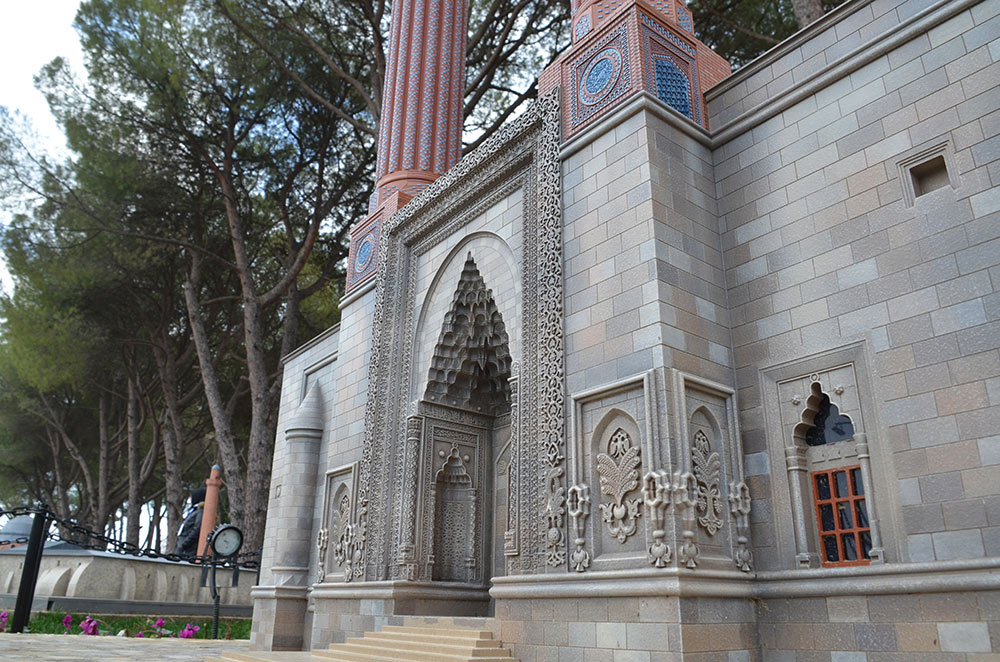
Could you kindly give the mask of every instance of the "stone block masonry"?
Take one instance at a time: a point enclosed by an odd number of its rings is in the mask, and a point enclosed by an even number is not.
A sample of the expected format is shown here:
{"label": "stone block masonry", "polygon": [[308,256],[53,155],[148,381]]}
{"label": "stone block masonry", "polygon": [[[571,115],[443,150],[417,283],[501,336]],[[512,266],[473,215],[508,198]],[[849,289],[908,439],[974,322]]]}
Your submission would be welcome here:
{"label": "stone block masonry", "polygon": [[[1000,206],[1000,46],[1000,4],[994,0],[851,0],[741,70],[712,86],[703,85],[710,64],[686,38],[681,2],[575,2],[573,48],[539,80],[548,95],[407,205],[380,217],[379,254],[386,259],[346,300],[342,325],[287,358],[262,585],[255,589],[254,647],[323,646],[412,617],[474,614],[524,662],[902,662],[984,662],[1000,655]],[[491,320],[446,322],[468,253],[478,266]],[[623,53],[663,60],[685,73],[684,43],[695,50],[699,97],[686,97],[673,69],[663,68],[661,91]],[[499,384],[493,356],[449,335],[456,329],[498,328],[502,318],[511,366]],[[451,393],[450,380],[488,406],[480,412],[426,402],[427,383]],[[299,415],[313,389],[322,395],[324,419],[316,453]],[[437,370],[437,345],[452,347],[454,371]],[[656,15],[663,33],[638,15]]]}

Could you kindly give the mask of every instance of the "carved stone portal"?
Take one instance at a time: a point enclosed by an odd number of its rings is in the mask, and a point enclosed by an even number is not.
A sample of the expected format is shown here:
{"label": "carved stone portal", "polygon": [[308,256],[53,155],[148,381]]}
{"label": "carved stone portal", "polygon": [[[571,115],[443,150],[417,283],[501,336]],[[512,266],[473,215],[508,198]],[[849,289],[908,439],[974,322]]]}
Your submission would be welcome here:
{"label": "carved stone portal", "polygon": [[510,426],[511,392],[511,359],[504,322],[493,297],[480,274],[472,254],[468,255],[449,310],[446,314],[432,360],[424,397],[411,421],[403,474],[403,499],[414,502],[414,508],[405,507],[400,523],[399,544],[400,574],[401,578],[485,585],[493,574],[504,569],[494,567],[496,521],[507,523],[506,513],[494,513],[497,503],[507,504],[507,498],[493,494],[498,488],[506,494],[506,481],[497,475],[498,440],[505,436],[500,429]]}

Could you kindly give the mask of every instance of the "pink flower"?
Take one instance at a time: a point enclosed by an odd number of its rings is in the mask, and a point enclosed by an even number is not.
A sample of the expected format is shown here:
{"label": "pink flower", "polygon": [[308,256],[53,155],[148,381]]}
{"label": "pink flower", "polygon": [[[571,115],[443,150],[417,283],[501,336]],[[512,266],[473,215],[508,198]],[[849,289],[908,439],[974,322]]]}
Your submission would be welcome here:
{"label": "pink flower", "polygon": [[154,626],[156,628],[162,628],[165,624],[165,620],[161,618],[159,618],[155,621]]}
{"label": "pink flower", "polygon": [[87,616],[81,623],[79,627],[86,634],[92,636],[98,635],[98,622],[89,616]]}
{"label": "pink flower", "polygon": [[62,619],[62,623],[68,632],[70,631],[73,620],[72,616],[68,614]]}
{"label": "pink flower", "polygon": [[193,638],[198,631],[200,630],[200,626],[192,625],[188,622],[178,635],[178,637],[183,638]]}
{"label": "pink flower", "polygon": [[0,611],[0,632],[5,632],[8,619],[8,612],[5,610]]}
{"label": "pink flower", "polygon": [[137,638],[142,638],[144,637],[144,633],[141,631],[140,631],[134,636]]}

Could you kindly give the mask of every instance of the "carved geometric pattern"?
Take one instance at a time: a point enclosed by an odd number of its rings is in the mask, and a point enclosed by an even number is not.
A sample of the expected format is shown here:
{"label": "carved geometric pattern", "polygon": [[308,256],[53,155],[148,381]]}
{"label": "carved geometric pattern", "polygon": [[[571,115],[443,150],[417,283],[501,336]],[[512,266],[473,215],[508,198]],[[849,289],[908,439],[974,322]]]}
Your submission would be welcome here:
{"label": "carved geometric pattern", "polygon": [[[697,123],[704,126],[702,107],[702,96],[700,87],[695,47],[689,43],[676,32],[645,13],[639,11],[641,41],[645,55],[649,60],[644,83],[647,89]],[[684,104],[680,103],[681,97],[676,89],[679,85],[687,85],[688,111],[682,110]],[[666,99],[661,92],[672,91]],[[672,67],[678,71],[672,72]]]}
{"label": "carved geometric pattern", "polygon": [[398,379],[399,371],[412,369],[412,343],[400,343],[400,330],[412,335],[415,326],[416,290],[409,257],[429,250],[500,200],[518,190],[523,191],[522,230],[525,239],[521,255],[522,307],[521,393],[512,452],[510,508],[516,535],[516,555],[508,558],[508,568],[511,573],[538,572],[540,566],[565,564],[565,513],[547,512],[561,497],[564,466],[565,392],[560,145],[561,137],[558,89],[540,98],[519,117],[503,126],[495,135],[385,221],[377,258],[376,292],[364,433],[356,509],[360,540],[357,574],[371,580],[385,579],[398,551],[391,538],[401,515],[395,489],[404,470],[397,455],[406,432],[405,379]]}
{"label": "carved geometric pattern", "polygon": [[510,376],[511,358],[508,347],[508,336],[491,290],[487,289],[471,253],[468,254],[451,307],[445,317],[430,367],[425,399],[497,416],[510,410]]}
{"label": "carved geometric pattern", "polygon": [[597,468],[600,475],[601,491],[611,497],[613,501],[603,502],[599,505],[610,534],[621,543],[625,543],[628,537],[634,534],[637,528],[637,520],[640,515],[640,506],[643,502],[642,498],[625,499],[626,495],[639,486],[640,448],[633,446],[630,435],[619,427],[608,441],[608,454],[600,453],[597,457]]}
{"label": "carved geometric pattern", "polygon": [[438,496],[434,532],[434,565],[433,579],[443,581],[469,581],[473,578],[475,558],[474,550],[476,507],[475,491],[472,487],[472,480],[457,447],[453,446],[445,461],[435,476],[436,490]]}
{"label": "carved geometric pattern", "polygon": [[[627,34],[627,25],[623,23],[620,27],[605,36],[574,60],[570,68],[572,89],[570,113],[570,122],[575,127],[597,114],[631,89],[629,45]],[[595,88],[595,80],[604,80],[605,76],[600,73],[605,72],[608,84]]]}
{"label": "carved geometric pattern", "polygon": [[675,61],[668,56],[654,56],[656,87],[656,96],[674,109],[693,120],[692,106],[690,96],[690,83],[685,75],[678,67]]}
{"label": "carved geometric pattern", "polygon": [[711,445],[707,436],[700,430],[695,433],[691,450],[693,471],[697,486],[697,510],[702,515],[698,518],[698,522],[710,535],[714,535],[722,527],[723,523],[719,516],[723,508],[720,489],[721,463],[719,453],[711,451]]}

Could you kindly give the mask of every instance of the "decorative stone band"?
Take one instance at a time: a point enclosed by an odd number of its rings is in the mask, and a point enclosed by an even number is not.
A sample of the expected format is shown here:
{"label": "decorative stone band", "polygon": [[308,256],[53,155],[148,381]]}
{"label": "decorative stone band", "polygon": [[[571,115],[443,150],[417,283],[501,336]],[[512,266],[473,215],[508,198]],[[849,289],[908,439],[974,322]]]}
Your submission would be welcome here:
{"label": "decorative stone band", "polygon": [[567,598],[576,599],[588,597],[635,597],[657,596],[770,598],[819,597],[841,594],[887,595],[926,592],[950,592],[996,590],[1000,558],[889,564],[832,568],[745,573],[738,570],[701,569],[694,574],[683,568],[649,568],[615,571],[494,577],[490,595],[495,599]]}

